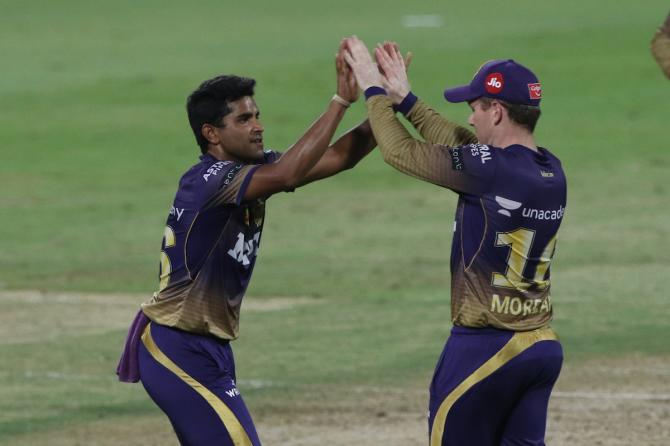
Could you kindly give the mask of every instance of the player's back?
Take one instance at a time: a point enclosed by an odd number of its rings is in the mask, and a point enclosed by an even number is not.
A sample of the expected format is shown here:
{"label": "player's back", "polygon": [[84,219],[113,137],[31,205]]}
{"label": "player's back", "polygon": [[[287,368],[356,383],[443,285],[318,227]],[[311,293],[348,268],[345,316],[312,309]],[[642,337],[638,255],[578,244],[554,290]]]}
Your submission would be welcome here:
{"label": "player's back", "polygon": [[477,160],[481,163],[470,163],[470,170],[480,174],[486,173],[487,182],[480,182],[481,188],[477,193],[460,193],[452,255],[452,318],[455,325],[479,327],[486,326],[516,330],[528,330],[546,325],[551,319],[552,313],[550,291],[550,265],[556,244],[556,236],[566,207],[566,180],[559,160],[546,149],[535,151],[517,144],[503,149],[481,145],[468,145],[460,149],[469,151],[465,160]]}

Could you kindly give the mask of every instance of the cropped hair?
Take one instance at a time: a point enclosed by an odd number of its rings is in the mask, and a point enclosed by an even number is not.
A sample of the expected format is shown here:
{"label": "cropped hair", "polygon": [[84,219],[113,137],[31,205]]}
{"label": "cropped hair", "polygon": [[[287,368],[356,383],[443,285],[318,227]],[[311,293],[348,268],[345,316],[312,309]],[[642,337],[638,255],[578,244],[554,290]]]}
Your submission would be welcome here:
{"label": "cropped hair", "polygon": [[507,109],[510,120],[526,129],[531,133],[533,133],[541,113],[540,106],[535,106],[520,104],[513,104],[502,100],[485,97],[481,97],[482,105],[484,109],[488,109],[494,100],[498,101],[503,107]]}
{"label": "cropped hair", "polygon": [[202,125],[209,124],[220,126],[224,117],[232,111],[228,104],[246,96],[253,96],[256,82],[254,79],[231,75],[221,75],[205,81],[188,97],[186,105],[189,122],[197,142],[200,147],[202,153],[206,153],[208,148],[208,141],[202,134]]}

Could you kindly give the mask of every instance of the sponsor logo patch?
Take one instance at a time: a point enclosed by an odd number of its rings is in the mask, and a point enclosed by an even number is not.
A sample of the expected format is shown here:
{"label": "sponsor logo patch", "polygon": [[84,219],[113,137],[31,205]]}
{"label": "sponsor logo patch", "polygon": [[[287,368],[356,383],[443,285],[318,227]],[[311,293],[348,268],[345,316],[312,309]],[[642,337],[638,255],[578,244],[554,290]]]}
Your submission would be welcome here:
{"label": "sponsor logo patch", "polygon": [[205,174],[204,173],[203,178],[207,183],[208,181],[210,176],[214,176],[218,175],[218,172],[226,165],[231,164],[231,161],[219,161],[215,163],[210,167],[209,167]]}
{"label": "sponsor logo patch", "polygon": [[539,83],[531,83],[533,84],[528,84],[529,95],[530,99],[534,100],[538,100],[541,99],[542,95],[542,91],[541,84]]}
{"label": "sponsor logo patch", "polygon": [[173,215],[177,217],[177,221],[179,221],[185,210],[184,208],[178,208],[173,205],[172,205],[170,210],[168,214]]}
{"label": "sponsor logo patch", "polygon": [[482,164],[491,159],[491,153],[490,149],[487,145],[475,144],[471,144],[470,147],[472,157],[480,157]]}
{"label": "sponsor logo patch", "polygon": [[451,157],[452,169],[455,170],[460,171],[464,170],[463,157],[462,159],[461,151],[460,147],[449,148],[449,153]]}
{"label": "sponsor logo patch", "polygon": [[538,220],[561,220],[564,214],[565,208],[560,204],[558,209],[553,209],[546,210],[530,208],[523,208],[522,212],[522,216],[526,218]]}
{"label": "sponsor logo patch", "polygon": [[235,381],[231,379],[231,383],[233,387],[228,390],[225,390],[225,393],[231,398],[235,397],[240,395],[240,393],[236,386]]}
{"label": "sponsor logo patch", "polygon": [[227,254],[245,267],[249,265],[256,256],[258,249],[261,234],[260,231],[255,233],[251,239],[245,239],[245,234],[241,232],[238,233],[237,240],[234,247],[228,250]]}
{"label": "sponsor logo patch", "polygon": [[223,185],[224,187],[228,185],[243,166],[241,165],[236,165],[236,166],[230,169],[226,175],[225,180],[224,178]]}
{"label": "sponsor logo patch", "polygon": [[[560,204],[558,209],[546,209],[548,210],[523,207],[521,210],[521,216],[528,219],[543,220],[561,220],[565,212],[565,207]],[[497,212],[508,217],[512,216],[511,212],[520,209],[523,205],[523,203],[499,196],[495,196],[495,201],[501,208]]]}
{"label": "sponsor logo patch", "polygon": [[500,206],[504,209],[498,209],[498,213],[506,216],[511,218],[511,210],[515,210],[521,207],[522,203],[499,196],[495,196],[495,200],[499,206]]}
{"label": "sponsor logo patch", "polygon": [[496,72],[490,74],[486,77],[484,86],[487,92],[491,94],[497,94],[501,92],[504,86],[504,79],[501,73]]}

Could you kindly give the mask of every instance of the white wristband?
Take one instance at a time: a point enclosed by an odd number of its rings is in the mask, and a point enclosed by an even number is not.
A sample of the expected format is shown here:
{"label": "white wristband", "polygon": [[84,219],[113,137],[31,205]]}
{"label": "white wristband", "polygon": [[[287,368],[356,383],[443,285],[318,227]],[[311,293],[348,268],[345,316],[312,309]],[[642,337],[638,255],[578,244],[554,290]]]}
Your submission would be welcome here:
{"label": "white wristband", "polygon": [[333,101],[334,101],[339,104],[346,108],[350,107],[351,103],[347,101],[338,95],[336,94],[335,93],[331,99]]}

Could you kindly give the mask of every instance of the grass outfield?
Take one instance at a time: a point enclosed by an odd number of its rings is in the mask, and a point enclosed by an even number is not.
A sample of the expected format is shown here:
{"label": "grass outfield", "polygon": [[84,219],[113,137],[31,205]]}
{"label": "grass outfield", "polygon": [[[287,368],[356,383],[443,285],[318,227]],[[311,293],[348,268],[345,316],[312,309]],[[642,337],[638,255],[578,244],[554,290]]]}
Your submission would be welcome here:
{"label": "grass outfield", "polygon": [[[648,41],[667,13],[667,2],[657,0],[608,8],[594,1],[492,3],[456,1],[435,6],[396,1],[374,2],[342,1],[333,6],[294,1],[244,4],[164,2],[13,2],[0,14],[0,52],[4,61],[0,83],[0,220],[4,222],[0,243],[0,444],[108,444],[151,444],[142,424],[170,430],[140,387],[116,384],[113,371],[134,307],[155,289],[161,233],[179,176],[199,155],[185,117],[184,98],[203,79],[225,72],[255,77],[267,144],[285,150],[325,107],[334,90],[333,56],[341,37],[355,33],[370,45],[389,38],[415,53],[410,75],[416,93],[446,115],[465,123],[468,107],[448,104],[440,98],[444,86],[465,83],[483,60],[510,56],[533,68],[542,80],[545,99],[536,137],[562,159],[569,181],[568,205],[553,268],[554,325],[563,340],[568,370],[620,362],[621,358],[670,370],[668,291],[663,279],[670,277],[670,157],[667,146],[670,86],[650,56]],[[324,418],[366,407],[383,412],[403,405],[422,429],[425,389],[449,328],[448,259],[456,195],[394,172],[375,152],[348,173],[269,200],[261,253],[243,311],[240,339],[234,343],[242,393],[261,427],[260,436],[268,444],[278,444],[277,414],[299,418],[306,413],[325,413]],[[436,15],[442,20],[439,27],[404,27],[403,16]],[[340,132],[364,118],[363,103],[351,107]],[[659,392],[659,388],[638,383],[645,392]],[[376,392],[390,397],[364,400]],[[95,442],[82,431],[99,433]]]}

